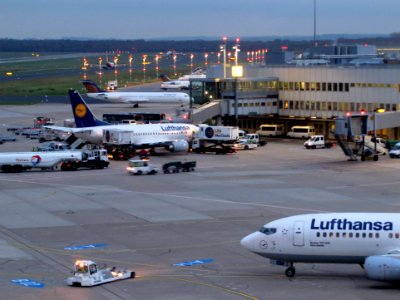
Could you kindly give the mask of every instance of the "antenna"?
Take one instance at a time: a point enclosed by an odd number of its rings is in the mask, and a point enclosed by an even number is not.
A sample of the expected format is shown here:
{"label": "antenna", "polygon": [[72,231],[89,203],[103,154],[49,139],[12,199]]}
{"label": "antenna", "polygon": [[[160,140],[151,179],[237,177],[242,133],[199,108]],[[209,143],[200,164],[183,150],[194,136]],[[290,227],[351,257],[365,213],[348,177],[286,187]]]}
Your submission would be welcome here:
{"label": "antenna", "polygon": [[316,0],[314,0],[314,46],[317,47],[316,34]]}

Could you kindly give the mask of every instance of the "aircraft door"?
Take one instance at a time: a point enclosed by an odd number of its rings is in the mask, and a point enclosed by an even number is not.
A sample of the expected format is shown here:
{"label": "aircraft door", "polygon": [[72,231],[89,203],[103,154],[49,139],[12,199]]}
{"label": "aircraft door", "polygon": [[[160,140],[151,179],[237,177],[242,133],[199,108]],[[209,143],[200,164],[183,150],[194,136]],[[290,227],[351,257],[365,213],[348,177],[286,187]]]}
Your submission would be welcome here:
{"label": "aircraft door", "polygon": [[293,235],[293,245],[296,246],[304,246],[304,221],[296,221],[294,222]]}

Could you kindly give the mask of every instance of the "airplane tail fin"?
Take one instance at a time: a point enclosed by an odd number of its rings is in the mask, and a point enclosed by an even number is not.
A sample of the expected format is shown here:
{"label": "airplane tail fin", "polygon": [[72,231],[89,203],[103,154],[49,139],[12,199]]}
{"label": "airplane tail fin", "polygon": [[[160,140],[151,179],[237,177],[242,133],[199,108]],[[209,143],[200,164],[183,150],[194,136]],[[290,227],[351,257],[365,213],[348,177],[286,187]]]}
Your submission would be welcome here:
{"label": "airplane tail fin", "polygon": [[168,75],[162,74],[158,77],[164,82],[167,82],[172,80],[167,76]]}
{"label": "airplane tail fin", "polygon": [[95,82],[91,80],[82,80],[81,82],[85,87],[88,93],[97,93],[108,92],[104,90],[103,90],[97,86]]}
{"label": "airplane tail fin", "polygon": [[69,91],[69,95],[73,113],[76,125],[77,128],[90,127],[94,126],[109,125],[109,123],[98,120],[95,116],[91,111],[84,100],[81,96],[76,90],[70,89]]}

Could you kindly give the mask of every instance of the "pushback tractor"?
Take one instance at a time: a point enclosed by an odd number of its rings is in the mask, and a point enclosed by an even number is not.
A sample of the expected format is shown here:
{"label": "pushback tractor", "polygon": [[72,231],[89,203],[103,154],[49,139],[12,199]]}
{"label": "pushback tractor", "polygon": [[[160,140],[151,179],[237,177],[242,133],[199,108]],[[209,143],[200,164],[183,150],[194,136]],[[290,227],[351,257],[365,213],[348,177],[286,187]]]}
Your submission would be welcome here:
{"label": "pushback tractor", "polygon": [[89,287],[103,284],[115,281],[133,278],[135,278],[135,272],[127,269],[107,268],[102,269],[98,267],[96,263],[90,260],[77,260],[75,263],[75,269],[72,277],[68,277],[66,281],[68,285],[78,287]]}

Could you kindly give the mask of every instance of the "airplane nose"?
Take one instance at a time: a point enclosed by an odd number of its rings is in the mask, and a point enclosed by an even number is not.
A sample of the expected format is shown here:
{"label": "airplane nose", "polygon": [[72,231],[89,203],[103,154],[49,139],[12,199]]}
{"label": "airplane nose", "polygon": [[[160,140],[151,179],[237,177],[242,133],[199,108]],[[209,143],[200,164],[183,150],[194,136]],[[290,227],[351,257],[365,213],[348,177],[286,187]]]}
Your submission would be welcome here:
{"label": "airplane nose", "polygon": [[254,233],[251,234],[246,236],[240,241],[242,242],[240,242],[243,247],[249,250],[252,250],[253,248],[253,241],[252,243],[253,239]]}

